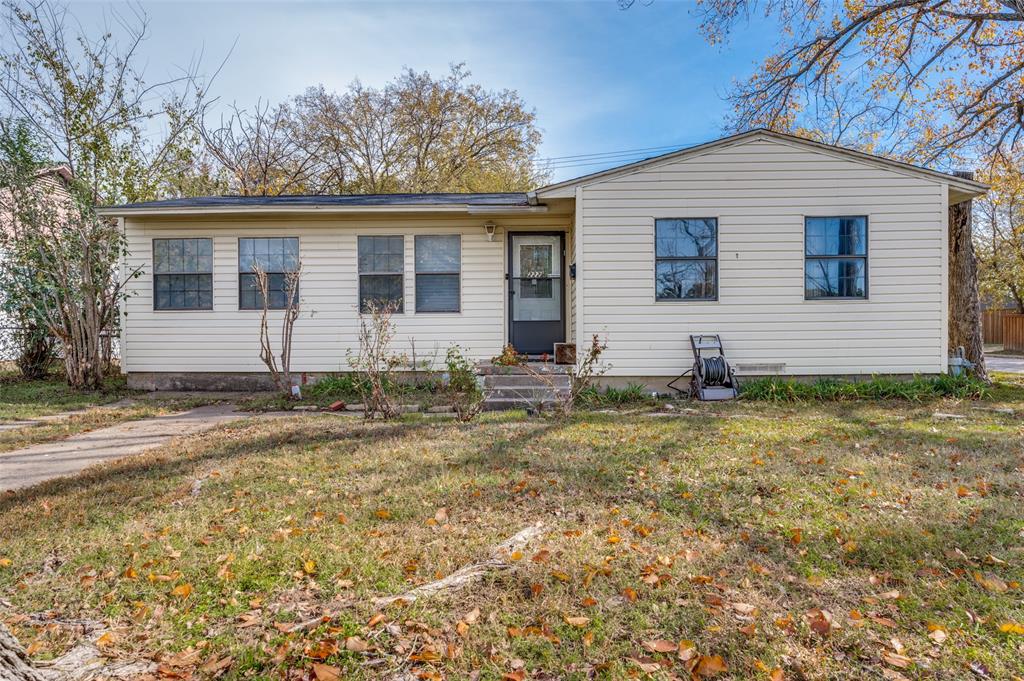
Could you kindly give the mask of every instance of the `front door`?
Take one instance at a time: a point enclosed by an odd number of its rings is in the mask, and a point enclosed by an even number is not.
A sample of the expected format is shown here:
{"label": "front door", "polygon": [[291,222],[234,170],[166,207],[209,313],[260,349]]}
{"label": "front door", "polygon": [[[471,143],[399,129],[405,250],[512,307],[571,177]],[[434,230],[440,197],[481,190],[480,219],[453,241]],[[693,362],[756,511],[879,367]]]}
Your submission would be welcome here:
{"label": "front door", "polygon": [[509,233],[509,341],[518,352],[532,355],[553,354],[554,344],[565,340],[562,266],[564,255],[564,235],[560,233]]}

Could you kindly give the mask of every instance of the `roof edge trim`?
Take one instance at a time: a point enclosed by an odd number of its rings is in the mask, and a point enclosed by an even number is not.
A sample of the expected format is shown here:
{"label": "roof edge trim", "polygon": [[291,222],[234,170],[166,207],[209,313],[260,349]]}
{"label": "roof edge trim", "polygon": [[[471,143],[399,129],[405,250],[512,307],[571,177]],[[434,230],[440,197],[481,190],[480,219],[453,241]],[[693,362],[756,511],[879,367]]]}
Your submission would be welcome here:
{"label": "roof edge trim", "polygon": [[591,184],[597,181],[628,174],[653,166],[690,156],[700,155],[716,148],[728,146],[758,138],[772,139],[784,143],[798,144],[814,148],[824,153],[848,156],[860,162],[884,166],[894,171],[922,176],[935,181],[946,183],[970,193],[982,194],[989,189],[989,185],[974,180],[970,180],[948,173],[931,169],[844,147],[824,143],[762,128],[751,130],[671,152],[632,163],[603,170],[542,187],[535,190],[535,194],[539,199],[561,197],[560,191],[572,187]]}
{"label": "roof edge trim", "polygon": [[112,217],[210,215],[292,214],[305,213],[326,215],[376,213],[422,213],[426,212],[441,213],[492,214],[538,213],[547,212],[547,206],[508,206],[496,205],[492,206],[457,204],[452,205],[420,204],[370,206],[338,206],[319,204],[306,205],[246,206],[147,207],[135,208],[121,206],[101,207],[97,209],[98,215]]}

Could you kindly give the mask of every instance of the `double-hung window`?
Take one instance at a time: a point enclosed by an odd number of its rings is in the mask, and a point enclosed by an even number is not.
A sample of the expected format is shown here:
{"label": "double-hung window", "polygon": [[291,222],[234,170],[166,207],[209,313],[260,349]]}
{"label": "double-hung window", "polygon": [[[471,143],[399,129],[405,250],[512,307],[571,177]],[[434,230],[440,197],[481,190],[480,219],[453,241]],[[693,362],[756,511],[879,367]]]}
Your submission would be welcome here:
{"label": "double-hung window", "polygon": [[[288,276],[299,268],[299,241],[297,237],[275,237],[273,238],[239,238],[239,308],[245,310],[263,309],[263,299],[257,283],[257,267],[267,274],[269,309],[283,309],[287,306]],[[299,295],[296,287],[295,295]]]}
{"label": "double-hung window", "polygon": [[867,218],[863,216],[841,217],[805,217],[805,299],[867,298]]}
{"label": "double-hung window", "polygon": [[404,236],[358,236],[359,307],[361,312],[368,312],[371,304],[380,307],[388,306],[400,314],[404,309],[403,297],[404,249]]}
{"label": "double-hung window", "polygon": [[154,310],[213,310],[212,285],[212,238],[181,238],[165,239],[153,239],[154,287]]}
{"label": "double-hung window", "polygon": [[415,236],[415,312],[460,312],[461,237],[457,235],[445,235],[431,236]]}
{"label": "double-hung window", "polygon": [[672,218],[655,220],[655,281],[656,299],[661,301],[678,300],[716,300],[718,293],[717,247],[717,218]]}

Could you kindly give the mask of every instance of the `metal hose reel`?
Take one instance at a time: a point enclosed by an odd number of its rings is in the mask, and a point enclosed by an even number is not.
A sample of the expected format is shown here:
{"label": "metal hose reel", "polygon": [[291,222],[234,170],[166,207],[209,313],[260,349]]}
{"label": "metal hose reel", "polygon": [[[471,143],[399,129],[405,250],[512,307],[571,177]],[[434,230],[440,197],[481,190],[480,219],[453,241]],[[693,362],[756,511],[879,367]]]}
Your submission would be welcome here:
{"label": "metal hose reel", "polygon": [[693,367],[668,385],[675,390],[683,392],[681,388],[676,388],[673,384],[684,376],[690,375],[690,384],[688,390],[691,397],[704,401],[724,400],[737,398],[739,385],[734,371],[725,357],[720,337],[716,334],[690,335],[690,341],[694,359]]}
{"label": "metal hose reel", "polygon": [[703,385],[708,386],[722,386],[726,384],[729,379],[730,368],[727,362],[723,356],[712,356],[708,357],[698,357],[695,366],[702,380]]}

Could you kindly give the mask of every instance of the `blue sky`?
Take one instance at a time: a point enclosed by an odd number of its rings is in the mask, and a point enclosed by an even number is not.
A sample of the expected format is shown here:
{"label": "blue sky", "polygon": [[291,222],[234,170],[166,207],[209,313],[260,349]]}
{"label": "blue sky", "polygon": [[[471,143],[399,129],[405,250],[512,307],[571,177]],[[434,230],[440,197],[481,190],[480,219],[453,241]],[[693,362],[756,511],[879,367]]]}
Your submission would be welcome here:
{"label": "blue sky", "polygon": [[[710,47],[699,33],[694,1],[656,1],[621,11],[614,0],[583,2],[405,2],[306,3],[294,2],[142,2],[150,20],[150,37],[142,48],[148,81],[163,78],[201,53],[206,70],[212,71],[238,41],[212,89],[223,103],[253,104],[257,98],[278,102],[320,82],[330,89],[342,89],[355,78],[376,86],[392,78],[405,66],[442,75],[452,62],[466,62],[476,81],[492,89],[514,88],[535,111],[544,134],[541,157],[560,157],[609,151],[699,143],[720,136],[729,106],[723,99],[733,79],[746,77],[775,44],[775,34],[764,25],[740,28],[725,47]],[[71,7],[86,28],[100,23],[116,4],[76,2]],[[601,164],[558,169],[557,180],[601,169]]]}

